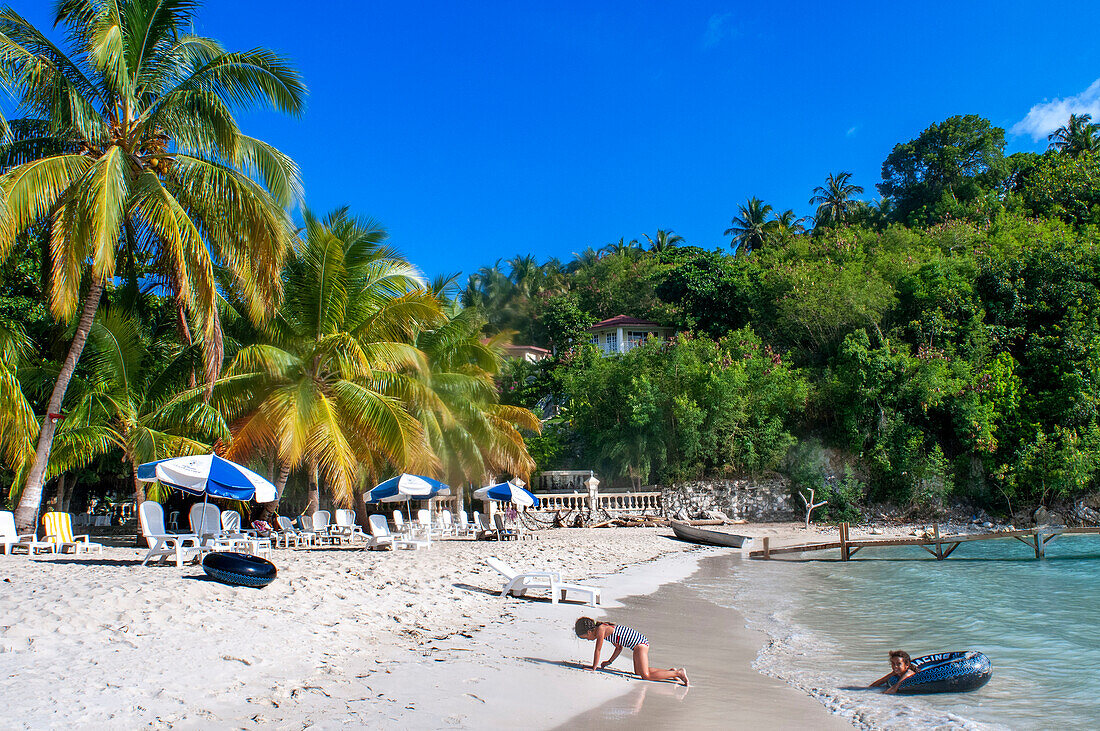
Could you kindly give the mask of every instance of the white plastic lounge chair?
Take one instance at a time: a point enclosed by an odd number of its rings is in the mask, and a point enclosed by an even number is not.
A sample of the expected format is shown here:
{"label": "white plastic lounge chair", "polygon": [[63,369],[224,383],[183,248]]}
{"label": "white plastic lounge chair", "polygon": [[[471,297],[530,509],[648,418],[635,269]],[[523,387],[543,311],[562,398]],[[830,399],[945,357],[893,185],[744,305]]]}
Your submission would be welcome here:
{"label": "white plastic lounge chair", "polygon": [[458,517],[455,525],[456,535],[461,536],[466,536],[475,534],[476,530],[476,526],[469,521],[466,511],[464,509],[458,511]]}
{"label": "white plastic lounge chair", "polygon": [[457,530],[451,512],[446,509],[440,512],[440,525],[439,532],[441,536],[457,536]]}
{"label": "white plastic lounge chair", "polygon": [[337,509],[335,516],[335,525],[333,529],[341,534],[348,541],[358,538],[369,540],[369,538],[355,522],[355,511],[348,509]]}
{"label": "white plastic lounge chair", "polygon": [[308,545],[312,544],[313,536],[302,533],[295,529],[290,519],[284,516],[277,516],[276,521],[277,527],[275,531],[276,537],[276,548],[281,541],[285,547],[289,548],[292,542],[295,547],[301,545]]}
{"label": "white plastic lounge chair", "polygon": [[223,532],[226,536],[238,541],[238,545],[246,545],[250,554],[258,556],[270,556],[271,548],[271,542],[269,538],[259,536],[257,532],[250,530],[241,530],[241,515],[235,510],[221,511],[221,524]]}
{"label": "white plastic lounge chair", "polygon": [[477,540],[495,540],[499,538],[497,531],[490,523],[488,517],[476,510],[474,514],[476,530],[475,536]]}
{"label": "white plastic lounge chair", "polygon": [[588,603],[595,608],[600,602],[600,589],[596,587],[566,583],[561,580],[560,573],[552,571],[535,571],[519,572],[496,557],[488,557],[485,562],[491,567],[506,578],[506,583],[501,592],[501,597],[506,597],[510,594],[521,597],[531,590],[549,590],[552,603],[556,604],[559,600],[565,600],[567,592],[573,592],[588,597]]}
{"label": "white plastic lounge chair", "polygon": [[331,515],[329,511],[325,510],[319,510],[312,513],[312,527],[321,543],[336,544],[342,543],[343,534],[333,530],[331,523]]}
{"label": "white plastic lounge chair", "polygon": [[34,533],[26,534],[17,534],[14,519],[14,513],[10,511],[0,511],[0,548],[5,554],[12,555],[15,548],[22,548],[27,551],[28,556],[40,552],[56,552],[56,544],[44,541],[38,541]]}
{"label": "white plastic lounge chair", "polygon": [[421,533],[429,540],[440,537],[442,533],[440,526],[434,524],[430,510],[426,509],[420,509],[417,514],[417,520],[420,526]]}
{"label": "white plastic lounge chair", "polygon": [[406,526],[402,512],[399,510],[393,510],[393,517],[394,531],[399,534],[403,535],[411,532],[411,526]]}
{"label": "white plastic lounge chair", "polygon": [[189,520],[192,531],[191,535],[197,535],[202,546],[210,550],[225,550],[234,551],[243,548],[247,548],[246,536],[225,534],[221,525],[221,511],[217,506],[207,503],[195,503],[189,511]]}
{"label": "white plastic lounge chair", "polygon": [[88,534],[74,536],[72,532],[72,523],[71,514],[64,512],[48,512],[43,515],[43,523],[46,533],[46,541],[56,545],[55,551],[63,553],[69,548],[74,553],[89,552],[93,549],[102,554],[103,544],[91,542]]}
{"label": "white plastic lounge chair", "polygon": [[203,554],[212,550],[201,545],[199,536],[192,534],[169,534],[165,531],[163,509],[160,504],[146,499],[139,507],[139,522],[142,533],[149,547],[148,551],[142,562],[143,567],[151,558],[158,558],[158,564],[164,564],[167,558],[174,557],[177,567],[181,568],[185,560],[198,560]]}
{"label": "white plastic lounge chair", "polygon": [[429,546],[430,542],[417,539],[413,539],[391,533],[385,515],[376,514],[369,516],[368,521],[372,538],[368,548],[379,548],[383,547],[419,549],[423,546]]}
{"label": "white plastic lounge chair", "polygon": [[498,540],[515,540],[519,538],[519,534],[517,530],[513,529],[507,527],[505,522],[504,515],[500,513],[495,513],[493,517]]}

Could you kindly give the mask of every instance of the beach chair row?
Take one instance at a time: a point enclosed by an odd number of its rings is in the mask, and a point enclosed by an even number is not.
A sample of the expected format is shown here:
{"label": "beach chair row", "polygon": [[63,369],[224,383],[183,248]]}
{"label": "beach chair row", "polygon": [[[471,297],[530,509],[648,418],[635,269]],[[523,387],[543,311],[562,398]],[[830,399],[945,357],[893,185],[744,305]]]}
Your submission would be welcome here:
{"label": "beach chair row", "polygon": [[11,511],[0,511],[0,553],[11,555],[22,549],[28,556],[43,553],[77,553],[94,551],[101,552],[103,545],[90,541],[90,535],[74,535],[72,531],[72,517],[70,513],[56,512],[46,512],[42,519],[46,535],[44,540],[39,540],[35,533],[25,534],[18,534],[15,526],[14,515]]}

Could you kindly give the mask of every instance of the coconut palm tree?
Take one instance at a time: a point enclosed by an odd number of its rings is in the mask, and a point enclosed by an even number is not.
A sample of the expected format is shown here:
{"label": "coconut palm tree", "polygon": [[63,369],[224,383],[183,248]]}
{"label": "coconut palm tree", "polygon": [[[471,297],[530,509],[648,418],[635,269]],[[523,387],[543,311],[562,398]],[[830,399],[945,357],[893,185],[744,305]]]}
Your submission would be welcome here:
{"label": "coconut palm tree", "polygon": [[13,487],[20,487],[19,475],[34,461],[34,440],[37,436],[38,423],[31,405],[28,401],[19,381],[20,370],[31,351],[31,344],[26,335],[17,324],[0,323],[0,463],[16,474]]}
{"label": "coconut palm tree", "polygon": [[611,243],[601,249],[601,253],[608,255],[636,256],[641,250],[641,246],[637,240],[633,239],[627,242],[624,237],[615,242]]}
{"label": "coconut palm tree", "polygon": [[796,235],[806,233],[805,225],[806,219],[798,216],[792,209],[788,209],[775,215],[774,221],[776,224],[776,233],[780,235]]}
{"label": "coconut palm tree", "polygon": [[77,321],[75,335],[51,393],[17,514],[17,523],[24,531],[32,525],[39,506],[50,447],[67,388],[88,337],[104,289],[118,273],[131,277],[141,261],[159,272],[197,327],[207,355],[207,377],[217,375],[221,350],[214,268],[221,265],[230,271],[255,320],[263,319],[280,296],[278,272],[293,232],[286,208],[299,194],[298,172],[292,161],[273,147],[240,131],[233,112],[267,106],[295,115],[302,111],[305,89],[298,74],[278,55],[263,49],[229,53],[214,40],[191,35],[198,3],[184,0],[62,0],[56,4],[56,23],[65,25],[72,50],[66,54],[12,8],[0,8],[0,82],[13,93],[17,114],[0,149],[0,259],[8,254],[21,231],[44,222],[50,231],[50,307],[57,319]]}
{"label": "coconut palm tree", "polygon": [[436,298],[424,288],[418,271],[385,244],[386,232],[373,221],[355,219],[343,208],[320,220],[305,211],[305,236],[284,268],[285,302],[273,319],[261,327],[259,342],[241,348],[214,389],[213,400],[229,415],[234,435],[228,457],[242,459],[274,453],[280,465],[277,487],[281,490],[291,469],[305,468],[311,477],[310,503],[317,509],[321,482],[329,486],[338,505],[351,506],[360,485],[360,468],[384,464],[397,471],[431,469],[436,466],[422,428],[405,405],[410,383],[403,373],[427,369],[424,355],[411,344],[417,333],[443,319]]}
{"label": "coconut palm tree", "polygon": [[1093,123],[1091,115],[1087,114],[1071,114],[1067,123],[1048,136],[1050,142],[1049,149],[1054,149],[1066,153],[1075,158],[1085,152],[1094,152],[1100,149],[1100,123]]}
{"label": "coconut palm tree", "polygon": [[444,477],[450,484],[479,483],[489,476],[506,473],[528,478],[535,465],[528,452],[520,429],[541,432],[541,424],[537,416],[527,409],[499,404],[495,376],[499,374],[506,334],[484,340],[480,336],[483,323],[480,314],[473,310],[464,310],[435,329],[421,333],[415,342],[427,358],[429,368],[418,372],[421,395],[411,399],[412,406],[427,435]]}
{"label": "coconut palm tree", "polygon": [[847,219],[854,202],[853,195],[864,193],[864,188],[850,183],[851,172],[841,172],[836,174],[829,174],[826,180],[826,184],[815,188],[809,203],[819,206],[815,215],[815,225],[820,226],[844,223]]}
{"label": "coconut palm tree", "polygon": [[573,252],[574,259],[566,266],[569,273],[574,273],[579,270],[593,266],[598,263],[603,255],[602,252],[595,249],[589,246],[579,253]]}
{"label": "coconut palm tree", "polygon": [[751,197],[744,204],[739,207],[739,215],[731,219],[731,226],[723,234],[732,237],[731,246],[736,252],[748,254],[761,248],[776,229],[776,221],[768,221],[768,216],[773,210],[772,206],[755,197]]}
{"label": "coconut palm tree", "polygon": [[677,235],[671,230],[658,230],[655,237],[651,238],[648,234],[644,234],[649,246],[650,252],[660,253],[674,248],[685,241],[682,236]]}
{"label": "coconut palm tree", "polygon": [[75,379],[70,394],[70,407],[56,435],[47,474],[47,479],[86,466],[96,458],[118,448],[130,472],[137,505],[145,499],[145,485],[137,480],[136,469],[139,464],[180,455],[208,453],[216,442],[230,440],[229,429],[219,412],[203,399],[205,388],[187,388],[188,366],[193,357],[188,348],[174,347],[175,356],[163,363],[142,341],[140,322],[136,318],[113,311],[97,316],[89,334],[86,377]]}

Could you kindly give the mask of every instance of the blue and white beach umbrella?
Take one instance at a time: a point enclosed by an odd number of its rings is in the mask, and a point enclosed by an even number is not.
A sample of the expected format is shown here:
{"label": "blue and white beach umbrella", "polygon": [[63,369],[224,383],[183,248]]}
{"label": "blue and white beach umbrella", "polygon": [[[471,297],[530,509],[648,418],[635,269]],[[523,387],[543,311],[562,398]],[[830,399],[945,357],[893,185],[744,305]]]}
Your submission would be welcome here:
{"label": "blue and white beach umbrella", "polygon": [[451,494],[449,486],[432,478],[408,474],[403,474],[380,483],[367,494],[366,502],[370,503],[389,502],[405,502],[413,500],[424,500],[438,496],[447,496]]}
{"label": "blue and white beach umbrella", "polygon": [[163,484],[192,494],[246,501],[254,499],[260,503],[272,502],[277,499],[275,486],[264,477],[246,468],[212,454],[172,458],[143,464],[137,468],[137,478],[142,481],[158,481]]}
{"label": "blue and white beach umbrella", "polygon": [[531,492],[510,482],[498,484],[480,488],[473,493],[474,498],[484,501],[512,502],[519,506],[534,507],[539,506],[539,499]]}

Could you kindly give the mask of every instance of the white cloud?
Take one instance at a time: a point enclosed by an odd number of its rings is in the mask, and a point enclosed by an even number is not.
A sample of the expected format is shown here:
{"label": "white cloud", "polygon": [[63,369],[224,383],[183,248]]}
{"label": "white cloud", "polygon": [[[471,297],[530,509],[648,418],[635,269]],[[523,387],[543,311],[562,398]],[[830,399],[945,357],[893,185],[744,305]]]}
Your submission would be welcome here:
{"label": "white cloud", "polygon": [[1065,124],[1071,114],[1091,114],[1094,121],[1100,120],[1100,79],[1096,79],[1083,93],[1034,105],[1025,117],[1014,125],[1010,131],[1014,134],[1028,134],[1035,140],[1045,139],[1047,135]]}
{"label": "white cloud", "polygon": [[709,49],[714,47],[727,37],[731,36],[735,34],[735,30],[729,22],[733,14],[727,12],[713,15],[708,19],[707,28],[703,37],[702,44],[704,49]]}

